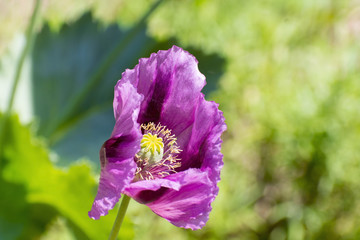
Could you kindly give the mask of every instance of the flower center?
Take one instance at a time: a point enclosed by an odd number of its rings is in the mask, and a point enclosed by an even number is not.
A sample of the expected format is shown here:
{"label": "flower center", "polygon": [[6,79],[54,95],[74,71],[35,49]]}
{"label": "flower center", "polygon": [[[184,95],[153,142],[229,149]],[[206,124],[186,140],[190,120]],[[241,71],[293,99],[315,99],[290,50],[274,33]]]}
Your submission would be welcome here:
{"label": "flower center", "polygon": [[177,157],[178,153],[181,151],[176,142],[177,140],[175,136],[171,135],[171,131],[164,126],[160,124],[155,125],[155,124],[151,122],[145,125],[142,123],[141,128],[143,133],[143,137],[140,144],[141,150],[136,154],[134,159],[137,165],[136,175],[134,181],[145,180],[149,180],[157,178],[161,178],[176,172],[175,169],[181,166],[180,161]]}
{"label": "flower center", "polygon": [[151,163],[155,163],[160,161],[163,157],[163,153],[164,147],[163,140],[161,137],[157,137],[157,134],[147,133],[148,134],[144,134],[140,144],[141,148],[137,155],[141,157],[143,159],[147,158]]}

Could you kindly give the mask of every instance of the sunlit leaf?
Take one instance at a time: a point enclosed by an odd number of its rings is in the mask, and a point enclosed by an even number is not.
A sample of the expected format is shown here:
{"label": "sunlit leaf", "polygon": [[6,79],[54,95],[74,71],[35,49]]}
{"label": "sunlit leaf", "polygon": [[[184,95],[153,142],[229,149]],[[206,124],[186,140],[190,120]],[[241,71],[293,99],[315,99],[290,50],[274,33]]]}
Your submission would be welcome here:
{"label": "sunlit leaf", "polygon": [[6,181],[0,177],[0,187],[2,194],[0,200],[0,238],[5,239],[13,239],[20,235],[21,231],[23,230],[28,216],[27,212],[27,208],[25,200],[25,196],[26,192],[23,186]]}
{"label": "sunlit leaf", "polygon": [[[21,185],[26,192],[24,200],[29,204],[42,204],[53,207],[55,209],[72,223],[88,238],[93,239],[105,239],[110,232],[112,224],[115,218],[116,210],[112,212],[107,216],[98,221],[90,219],[87,214],[91,207],[92,201],[95,195],[96,187],[97,183],[90,173],[90,169],[86,162],[78,163],[72,166],[67,170],[54,167],[49,157],[49,153],[39,139],[34,138],[26,127],[21,126],[15,117],[11,122],[7,145],[5,151],[5,157],[7,161],[3,174],[6,181]],[[125,223],[124,238],[128,239],[132,237],[132,231],[128,222]],[[15,195],[15,200],[23,199]],[[5,191],[7,194],[11,194],[10,190]]]}
{"label": "sunlit leaf", "polygon": [[[50,139],[50,143],[59,155],[63,164],[85,156],[98,163],[98,149],[111,133],[114,123],[112,111],[113,88],[125,69],[134,65],[148,45],[154,43],[145,36],[145,28],[140,28],[133,33],[125,32],[115,26],[104,28],[93,22],[89,13],[71,26],[65,26],[57,33],[53,33],[47,27],[38,35],[33,52],[33,90],[35,115],[39,118],[39,133]],[[133,34],[129,40],[128,34]],[[117,53],[119,46],[121,51]]]}

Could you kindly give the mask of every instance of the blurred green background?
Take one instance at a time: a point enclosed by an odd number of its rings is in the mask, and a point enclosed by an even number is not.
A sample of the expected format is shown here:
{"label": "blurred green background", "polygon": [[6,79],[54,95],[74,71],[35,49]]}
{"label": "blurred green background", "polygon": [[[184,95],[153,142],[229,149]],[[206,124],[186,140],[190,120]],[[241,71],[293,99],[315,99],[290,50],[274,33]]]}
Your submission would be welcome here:
{"label": "blurred green background", "polygon": [[99,173],[98,150],[110,134],[114,123],[112,112],[113,87],[125,69],[134,67],[140,57],[146,57],[160,49],[167,49],[175,44],[187,50],[198,58],[200,71],[206,75],[208,83],[204,90],[207,99],[217,101],[225,116],[228,129],[223,136],[224,165],[219,195],[214,202],[209,222],[202,230],[193,231],[177,228],[151,212],[146,206],[131,200],[126,220],[119,239],[267,239],[275,240],[320,239],[360,239],[360,2],[355,0],[261,0],[255,1],[233,0],[111,0],[41,1],[32,36],[34,40],[24,62],[19,83],[13,95],[15,100],[9,111],[9,101],[17,67],[22,50],[26,44],[25,32],[29,25],[35,2],[26,0],[0,0],[0,191],[0,239],[39,239],[44,240],[107,239],[117,210],[97,221],[89,219],[87,214],[96,193]]}

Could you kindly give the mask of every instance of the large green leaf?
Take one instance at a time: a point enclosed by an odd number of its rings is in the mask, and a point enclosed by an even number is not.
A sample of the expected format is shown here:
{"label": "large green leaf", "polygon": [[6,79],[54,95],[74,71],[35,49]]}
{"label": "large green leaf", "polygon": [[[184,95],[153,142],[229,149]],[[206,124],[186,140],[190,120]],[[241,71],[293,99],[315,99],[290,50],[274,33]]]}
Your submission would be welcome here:
{"label": "large green leaf", "polygon": [[0,188],[2,192],[0,200],[0,239],[14,239],[19,236],[24,227],[26,221],[27,215],[25,199],[25,190],[23,186],[6,181],[0,178]]}
{"label": "large green leaf", "polygon": [[125,68],[134,66],[138,58],[144,54],[144,49],[153,44],[152,40],[146,37],[144,26],[124,32],[116,26],[112,26],[105,28],[93,22],[91,16],[87,14],[74,24],[70,26],[64,26],[58,33],[54,33],[48,28],[44,28],[37,38],[33,53],[33,83],[34,111],[39,120],[39,133],[48,138],[53,148],[60,156],[61,163],[66,163],[85,156],[97,162],[98,158],[98,149],[109,136],[114,124],[112,109],[113,89]]}
{"label": "large green leaf", "polygon": [[[49,152],[44,148],[44,144],[38,139],[32,137],[30,131],[25,127],[20,125],[18,119],[13,118],[8,132],[7,143],[5,150],[5,158],[7,163],[2,173],[5,181],[14,185],[15,187],[10,186],[3,183],[6,198],[2,198],[0,205],[2,206],[6,205],[6,201],[11,195],[14,201],[9,206],[14,208],[13,212],[16,213],[11,217],[5,216],[6,220],[17,219],[21,220],[23,215],[19,206],[23,205],[28,209],[38,212],[35,216],[46,216],[49,211],[46,206],[53,208],[70,221],[74,226],[74,232],[78,231],[78,237],[86,239],[106,239],[109,233],[116,214],[116,209],[98,221],[94,221],[87,216],[87,212],[89,211],[96,192],[97,184],[90,172],[90,168],[86,162],[79,162],[73,165],[67,170],[54,167],[49,157]],[[132,238],[133,234],[129,222],[125,220],[123,235],[124,239]],[[11,194],[17,189],[19,185],[24,190]],[[13,231],[22,225],[13,225]],[[12,211],[11,208],[5,211]],[[28,207],[30,203],[32,207]]]}
{"label": "large green leaf", "polygon": [[[90,159],[98,164],[98,151],[103,142],[109,137],[114,123],[112,111],[113,88],[117,80],[121,78],[121,73],[127,68],[132,68],[137,62],[140,57],[148,57],[152,51],[170,48],[176,41],[169,41],[158,43],[146,36],[146,27],[142,21],[132,29],[124,31],[117,26],[102,27],[97,23],[92,21],[92,17],[88,14],[72,25],[65,26],[58,32],[54,33],[48,28],[43,29],[38,36],[32,56],[33,68],[32,80],[33,84],[34,110],[39,122],[39,133],[48,138],[53,150],[57,152],[59,156],[60,165],[68,164],[76,159],[84,157]],[[216,55],[205,55],[201,51],[191,50],[199,60],[199,66],[201,71],[208,76],[208,84],[205,88],[205,93],[214,90],[223,68],[224,60]]]}

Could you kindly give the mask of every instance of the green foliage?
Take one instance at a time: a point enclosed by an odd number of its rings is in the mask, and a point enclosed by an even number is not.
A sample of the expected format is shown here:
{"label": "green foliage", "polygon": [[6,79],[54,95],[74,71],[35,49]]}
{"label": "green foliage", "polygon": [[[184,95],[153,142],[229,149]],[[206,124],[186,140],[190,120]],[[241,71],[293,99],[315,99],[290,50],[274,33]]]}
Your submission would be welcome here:
{"label": "green foliage", "polygon": [[[87,156],[98,165],[98,155],[99,147],[110,135],[114,122],[112,106],[113,90],[117,80],[121,78],[121,74],[125,68],[136,64],[137,59],[142,55],[144,51],[152,42],[145,36],[144,27],[140,27],[134,31],[124,31],[113,25],[106,28],[101,27],[98,23],[94,23],[91,14],[87,14],[70,26],[65,26],[55,33],[46,27],[40,32],[35,43],[32,57],[33,67],[32,79],[33,91],[34,113],[39,122],[38,132],[49,139],[50,146],[60,155],[59,164],[63,165],[68,164],[76,159]],[[93,139],[85,142],[84,139]]]}
{"label": "green foliage", "polygon": [[[1,214],[4,215],[11,228],[6,229],[5,234],[10,234],[21,233],[21,239],[32,239],[32,235],[41,234],[54,217],[59,214],[67,219],[72,230],[78,239],[106,239],[111,229],[112,222],[116,215],[116,211],[101,219],[101,221],[94,221],[87,216],[87,212],[90,210],[97,184],[90,172],[90,168],[86,162],[78,162],[74,164],[67,170],[56,167],[51,163],[49,152],[44,148],[44,144],[38,139],[32,137],[30,132],[27,127],[21,126],[17,118],[13,117],[10,122],[10,126],[7,132],[7,144],[5,147],[5,156],[6,164],[2,172],[3,178],[1,181],[6,194],[2,198],[0,204],[2,209]],[[124,239],[131,239],[133,236],[130,223],[126,222],[124,228],[123,234]],[[37,233],[29,232],[34,230],[25,225],[33,222],[35,220],[39,221],[36,227],[40,228]],[[21,223],[25,226],[24,231],[16,231],[16,227],[21,230]],[[11,219],[20,225],[11,226]],[[5,235],[0,235],[7,239],[12,239],[12,237]],[[67,222],[62,221],[62,226],[68,231],[63,225]]]}

